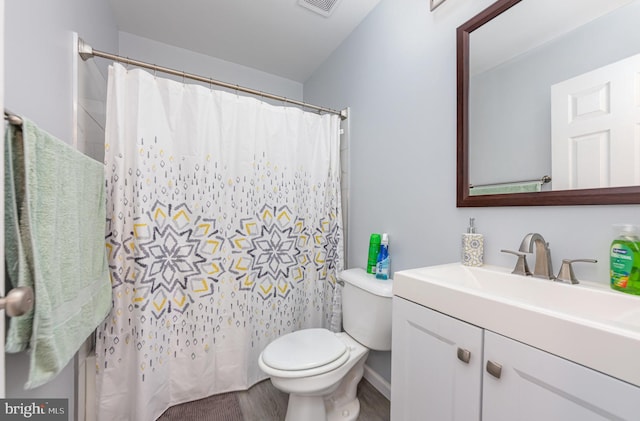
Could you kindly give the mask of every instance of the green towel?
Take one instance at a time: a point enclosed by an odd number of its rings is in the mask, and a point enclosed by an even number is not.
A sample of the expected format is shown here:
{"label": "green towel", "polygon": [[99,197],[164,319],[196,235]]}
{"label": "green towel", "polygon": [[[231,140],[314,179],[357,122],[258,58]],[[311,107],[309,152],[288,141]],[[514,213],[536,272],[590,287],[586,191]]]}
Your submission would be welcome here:
{"label": "green towel", "polygon": [[105,223],[105,207],[103,165],[43,131],[23,117],[22,131],[9,125],[5,137],[5,256],[8,278],[13,286],[31,286],[35,293],[35,305],[33,311],[23,316],[10,319],[6,347],[7,352],[19,352],[30,347],[30,370],[25,388],[30,389],[42,385],[57,375],[73,357],[82,344],[108,314],[112,304],[110,278],[104,243]]}

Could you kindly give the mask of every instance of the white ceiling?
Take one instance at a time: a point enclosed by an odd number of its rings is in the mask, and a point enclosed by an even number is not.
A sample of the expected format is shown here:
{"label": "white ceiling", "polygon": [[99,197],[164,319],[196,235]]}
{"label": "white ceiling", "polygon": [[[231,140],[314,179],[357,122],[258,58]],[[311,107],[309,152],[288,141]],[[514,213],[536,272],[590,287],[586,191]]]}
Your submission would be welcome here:
{"label": "white ceiling", "polygon": [[329,17],[325,17],[299,5],[297,0],[110,0],[119,30],[257,69],[296,81],[304,82],[340,44],[381,0],[350,0],[338,1]]}

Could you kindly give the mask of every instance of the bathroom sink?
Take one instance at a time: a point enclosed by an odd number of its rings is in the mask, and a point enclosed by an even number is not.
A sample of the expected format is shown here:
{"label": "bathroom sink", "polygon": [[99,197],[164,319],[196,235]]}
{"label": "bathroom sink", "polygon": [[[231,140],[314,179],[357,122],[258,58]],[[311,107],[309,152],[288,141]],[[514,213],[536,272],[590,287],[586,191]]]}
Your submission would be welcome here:
{"label": "bathroom sink", "polygon": [[394,294],[414,302],[592,368],[633,384],[640,386],[640,298],[610,290],[607,285],[583,281],[577,285],[564,284],[543,279],[512,274],[510,269],[495,266],[469,267],[456,263],[396,272],[394,276]]}
{"label": "bathroom sink", "polygon": [[432,282],[442,284],[450,288],[471,291],[487,298],[500,300],[521,306],[532,306],[539,310],[562,313],[569,316],[582,317],[594,323],[620,322],[630,324],[640,333],[640,316],[640,304],[640,298],[622,294],[611,290],[607,286],[585,281],[577,285],[564,284],[543,279],[512,274],[509,269],[494,266],[468,267],[458,264],[452,264],[420,269],[416,269],[414,273],[423,274]]}

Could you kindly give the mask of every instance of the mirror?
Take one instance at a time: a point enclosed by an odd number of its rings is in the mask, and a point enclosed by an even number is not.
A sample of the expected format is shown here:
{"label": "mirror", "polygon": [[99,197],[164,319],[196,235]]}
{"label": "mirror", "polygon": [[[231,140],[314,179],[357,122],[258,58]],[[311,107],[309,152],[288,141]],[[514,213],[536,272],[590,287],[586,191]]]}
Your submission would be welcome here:
{"label": "mirror", "polygon": [[[585,133],[566,135],[567,122],[595,116],[598,123],[608,119],[601,116],[616,108],[611,105],[617,83],[603,83],[604,89],[573,89],[576,82],[591,78],[628,59],[640,64],[640,24],[640,0],[499,0],[457,29],[457,207],[616,204],[640,204],[640,67],[629,73],[635,85],[628,90],[636,100],[636,109],[627,113],[636,119],[625,123],[626,131],[613,131],[609,128],[588,129]],[[609,174],[611,168],[628,169],[621,181]],[[608,145],[617,143],[622,138],[629,146],[616,149]],[[626,26],[612,20],[621,16],[632,24]],[[550,176],[550,181],[542,183],[544,176]]]}

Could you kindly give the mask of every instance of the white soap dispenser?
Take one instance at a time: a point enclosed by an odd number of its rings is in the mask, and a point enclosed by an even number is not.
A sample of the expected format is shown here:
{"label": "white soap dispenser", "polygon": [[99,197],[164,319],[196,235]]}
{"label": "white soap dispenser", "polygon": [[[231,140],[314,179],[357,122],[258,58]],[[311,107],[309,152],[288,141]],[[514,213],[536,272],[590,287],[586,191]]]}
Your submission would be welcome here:
{"label": "white soap dispenser", "polygon": [[481,266],[483,263],[483,259],[484,239],[482,234],[475,233],[474,218],[470,218],[469,222],[469,226],[466,233],[462,235],[462,247],[461,260],[463,265],[470,266]]}

